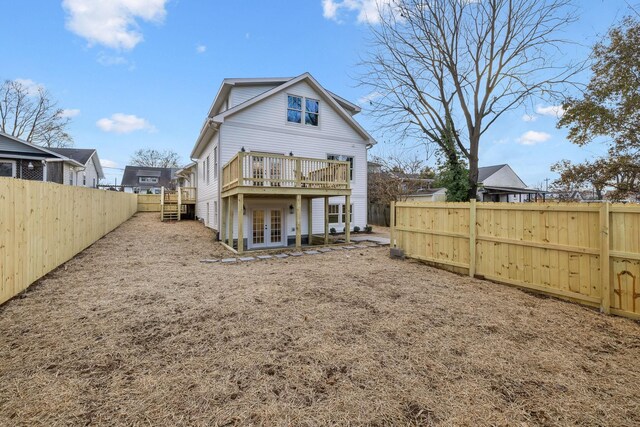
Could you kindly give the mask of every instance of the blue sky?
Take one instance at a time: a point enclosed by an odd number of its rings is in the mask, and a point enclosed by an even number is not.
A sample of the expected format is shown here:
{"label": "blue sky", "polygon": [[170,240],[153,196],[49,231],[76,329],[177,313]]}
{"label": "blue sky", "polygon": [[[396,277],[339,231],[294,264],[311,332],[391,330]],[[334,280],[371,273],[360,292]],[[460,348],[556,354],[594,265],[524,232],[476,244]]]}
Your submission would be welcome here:
{"label": "blue sky", "polygon": [[[63,0],[1,0],[0,26],[5,35],[0,45],[1,79],[23,79],[26,83],[44,85],[73,118],[70,130],[77,148],[96,147],[105,165],[124,168],[135,149],[151,147],[177,150],[185,164],[210,104],[224,77],[268,77],[295,76],[309,70],[326,88],[352,101],[363,100],[368,94],[366,88],[356,86],[358,58],[365,52],[372,0],[247,0],[228,2],[205,0]],[[551,164],[563,158],[580,161],[604,151],[597,143],[580,149],[564,139],[565,131],[555,129],[555,106],[542,103],[530,111],[514,111],[497,123],[482,141],[480,164],[510,163],[528,185],[535,185],[554,175],[548,170]],[[626,0],[584,0],[578,2],[580,18],[567,32],[566,37],[590,46],[629,10]],[[380,155],[399,151],[381,139],[371,154]],[[366,111],[356,117],[376,137],[375,126]],[[578,57],[588,55],[589,49],[572,48],[566,55]],[[105,169],[111,183],[122,173],[116,169]]]}

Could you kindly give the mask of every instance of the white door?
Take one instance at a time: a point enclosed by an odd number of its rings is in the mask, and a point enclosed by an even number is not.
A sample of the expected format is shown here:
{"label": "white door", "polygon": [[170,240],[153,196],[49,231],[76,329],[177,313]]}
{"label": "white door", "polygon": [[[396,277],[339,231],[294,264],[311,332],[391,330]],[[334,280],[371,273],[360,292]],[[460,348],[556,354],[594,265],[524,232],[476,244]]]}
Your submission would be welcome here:
{"label": "white door", "polygon": [[256,248],[278,246],[283,246],[283,213],[282,209],[260,209],[252,209],[251,222],[251,228],[249,246],[251,248]]}

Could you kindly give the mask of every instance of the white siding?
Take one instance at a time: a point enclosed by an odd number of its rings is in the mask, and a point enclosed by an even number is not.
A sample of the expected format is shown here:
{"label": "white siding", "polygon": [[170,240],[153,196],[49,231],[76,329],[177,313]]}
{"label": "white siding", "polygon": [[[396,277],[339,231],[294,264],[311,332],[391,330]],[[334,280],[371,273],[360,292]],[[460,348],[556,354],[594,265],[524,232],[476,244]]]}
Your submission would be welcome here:
{"label": "white siding", "polygon": [[92,156],[87,163],[85,171],[79,172],[78,177],[79,175],[80,181],[77,185],[82,185],[82,175],[86,173],[86,187],[93,187],[93,179],[95,179],[96,186],[99,183],[99,179],[97,170],[94,161],[95,158],[92,154]]}
{"label": "white siding", "polygon": [[506,165],[500,169],[485,180],[483,184],[486,186],[507,187],[525,188],[527,186],[508,165]]}
{"label": "white siding", "polygon": [[263,93],[274,88],[276,85],[259,85],[255,86],[235,86],[231,89],[229,97],[229,104],[228,108],[231,108]]}
{"label": "white siding", "polygon": [[[220,165],[217,172],[215,171],[213,159],[214,158],[213,151],[214,147],[218,147],[219,133],[216,133],[203,151],[200,157],[197,161],[196,174],[197,178],[196,183],[197,191],[196,216],[206,222],[207,217],[209,218],[209,223],[205,224],[209,228],[217,229],[217,224],[213,223],[214,216],[211,211],[215,201],[219,202],[219,191]],[[210,177],[208,185],[206,179],[206,162],[207,156],[209,156]],[[210,211],[208,217],[207,215],[207,203],[208,203]]]}

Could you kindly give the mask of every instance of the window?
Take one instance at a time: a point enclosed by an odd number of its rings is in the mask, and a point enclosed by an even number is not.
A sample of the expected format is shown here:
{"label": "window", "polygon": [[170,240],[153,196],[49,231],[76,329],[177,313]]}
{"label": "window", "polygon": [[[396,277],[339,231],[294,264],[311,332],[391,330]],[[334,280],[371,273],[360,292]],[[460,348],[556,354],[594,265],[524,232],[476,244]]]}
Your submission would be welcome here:
{"label": "window", "polygon": [[305,99],[305,124],[314,126],[318,126],[319,108],[319,101],[311,99]]}
{"label": "window", "polygon": [[206,184],[209,185],[210,181],[210,168],[209,170],[210,164],[210,157],[208,156],[207,155],[205,168],[206,174]]}
{"label": "window", "polygon": [[301,123],[302,113],[302,97],[293,96],[289,95],[288,98],[287,121],[294,123]]}
{"label": "window", "polygon": [[92,184],[93,188],[96,188],[97,187],[96,183],[96,179],[95,176],[92,180]]}
{"label": "window", "polygon": [[217,201],[214,201],[213,203],[214,215],[213,214],[214,220],[214,226],[217,227],[218,225],[218,206]]}
{"label": "window", "polygon": [[69,185],[73,186],[73,171],[69,171]]}
{"label": "window", "polygon": [[209,226],[210,211],[209,204],[207,201],[206,206],[206,220],[205,225]]}
{"label": "window", "polygon": [[304,98],[299,96],[289,95],[287,97],[287,122],[302,124],[302,118],[304,115],[304,125],[318,126],[319,120],[319,101],[309,98]]}
{"label": "window", "polygon": [[213,151],[214,157],[214,179],[216,179],[218,175],[218,147],[216,146]]}
{"label": "window", "polygon": [[158,183],[158,178],[154,177],[140,177],[139,179],[139,183],[145,183],[149,184],[149,183],[153,184]]}
{"label": "window", "polygon": [[354,161],[354,156],[338,155],[331,154],[326,156],[328,160],[344,161],[348,161],[350,165],[349,170],[349,180],[353,182]]}
{"label": "window", "polygon": [[83,173],[83,186],[86,186],[86,173]]}
{"label": "window", "polygon": [[329,206],[328,217],[329,223],[334,224],[339,223],[339,220],[340,216],[339,211],[340,205],[334,204],[330,204]]}
{"label": "window", "polygon": [[15,177],[15,162],[13,161],[2,160],[1,162],[0,160],[0,177]]}

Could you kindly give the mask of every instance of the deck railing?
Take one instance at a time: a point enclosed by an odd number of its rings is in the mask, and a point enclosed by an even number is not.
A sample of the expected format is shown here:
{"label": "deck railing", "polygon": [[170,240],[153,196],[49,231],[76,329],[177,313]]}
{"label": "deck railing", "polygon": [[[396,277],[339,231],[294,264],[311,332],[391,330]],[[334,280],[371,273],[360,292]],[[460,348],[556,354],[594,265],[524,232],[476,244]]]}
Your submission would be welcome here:
{"label": "deck railing", "polygon": [[350,181],[349,162],[288,156],[274,154],[253,152],[238,152],[223,168],[223,192],[239,186],[260,187],[274,187],[327,189],[348,189]]}

